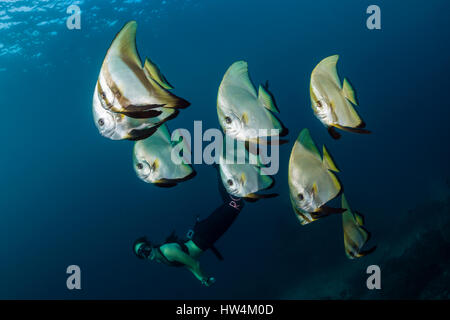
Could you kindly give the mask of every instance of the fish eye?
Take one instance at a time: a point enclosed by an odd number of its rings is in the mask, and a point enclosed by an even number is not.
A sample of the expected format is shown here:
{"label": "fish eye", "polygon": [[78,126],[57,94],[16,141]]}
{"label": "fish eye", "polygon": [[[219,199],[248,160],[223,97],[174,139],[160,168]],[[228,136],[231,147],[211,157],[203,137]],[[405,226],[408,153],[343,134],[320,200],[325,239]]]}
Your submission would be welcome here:
{"label": "fish eye", "polygon": [[300,193],[298,194],[298,198],[300,201],[304,200],[304,197],[302,193]]}
{"label": "fish eye", "polygon": [[229,186],[233,186],[233,182],[230,178],[229,180],[228,178],[227,183]]}
{"label": "fish eye", "polygon": [[322,107],[322,103],[319,99],[319,101],[317,101],[317,107],[320,108]]}
{"label": "fish eye", "polygon": [[104,118],[103,120],[102,118],[98,120],[98,122],[99,126],[103,127],[105,124]]}
{"label": "fish eye", "polygon": [[141,163],[139,163],[135,166],[140,170],[144,169],[143,168],[143,164]]}
{"label": "fish eye", "polygon": [[226,118],[225,116],[225,121],[228,125],[229,124],[233,121],[232,120],[231,118],[227,116]]}
{"label": "fish eye", "polygon": [[103,91],[101,94],[102,99],[106,99],[106,95]]}

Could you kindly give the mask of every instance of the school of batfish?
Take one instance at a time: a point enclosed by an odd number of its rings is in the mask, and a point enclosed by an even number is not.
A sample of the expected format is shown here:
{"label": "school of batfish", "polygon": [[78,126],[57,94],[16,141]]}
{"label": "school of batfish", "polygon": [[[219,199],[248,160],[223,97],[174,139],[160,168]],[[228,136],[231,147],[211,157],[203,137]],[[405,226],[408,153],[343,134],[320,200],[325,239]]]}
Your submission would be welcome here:
{"label": "school of batfish", "polygon": [[[146,58],[143,65],[136,47],[137,22],[131,20],[121,29],[112,42],[103,61],[94,90],[92,108],[95,125],[102,136],[112,140],[134,140],[133,165],[137,178],[160,187],[172,187],[194,177],[196,173],[189,161],[180,154],[180,161],[173,161],[174,148],[186,150],[190,149],[182,135],[171,135],[167,123],[179,115],[181,109],[187,108],[191,103],[172,93],[173,88],[159,68],[150,58]],[[247,61],[237,61],[228,68],[218,88],[217,103],[218,121],[227,139],[231,139],[233,147],[224,143],[217,168],[224,187],[231,194],[249,201],[278,196],[273,193],[260,193],[274,186],[274,177],[264,173],[265,165],[258,152],[258,147],[286,143],[281,138],[289,133],[278,117],[279,112],[273,96],[269,91],[268,84],[259,86],[257,91],[250,78]],[[371,234],[364,228],[363,217],[359,212],[351,210],[342,192],[343,188],[336,174],[340,171],[324,145],[321,154],[309,131],[307,128],[301,130],[292,148],[288,166],[288,183],[290,200],[296,216],[303,226],[332,214],[342,214],[345,255],[351,259],[358,258],[374,251],[375,247],[368,250],[363,249]],[[336,129],[354,133],[369,134],[364,122],[354,107],[358,105],[354,89],[346,78],[341,82],[337,72],[338,54],[323,59],[313,70],[310,79],[310,95],[312,110],[334,139],[338,139],[342,136]],[[341,195],[341,204],[334,208],[328,203]],[[238,143],[243,143],[246,148],[237,148]],[[235,158],[240,158],[245,161],[237,162]]]}

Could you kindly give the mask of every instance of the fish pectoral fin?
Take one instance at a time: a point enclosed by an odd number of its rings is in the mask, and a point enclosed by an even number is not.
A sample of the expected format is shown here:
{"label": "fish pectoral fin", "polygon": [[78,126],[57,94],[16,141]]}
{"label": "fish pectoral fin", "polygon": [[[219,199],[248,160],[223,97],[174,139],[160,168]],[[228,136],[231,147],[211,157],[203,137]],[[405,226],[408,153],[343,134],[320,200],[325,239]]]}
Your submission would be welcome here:
{"label": "fish pectoral fin", "polygon": [[315,196],[319,195],[318,194],[318,187],[316,182],[314,182],[312,187],[312,191]]}
{"label": "fish pectoral fin", "polygon": [[159,159],[155,159],[152,165],[152,171],[156,171],[160,166],[160,162]]}
{"label": "fish pectoral fin", "polygon": [[333,171],[338,172],[339,172],[338,168],[337,167],[329,154],[324,144],[323,147],[323,163],[326,168]]}
{"label": "fish pectoral fin", "polygon": [[275,113],[279,113],[279,111],[274,102],[273,96],[261,85],[259,87],[258,95],[258,99],[263,106],[270,111]]}
{"label": "fish pectoral fin", "polygon": [[152,62],[148,57],[145,61],[144,66],[144,72],[146,76],[151,78],[154,80],[165,89],[169,90],[173,89],[173,86],[171,86],[156,64]]}
{"label": "fish pectoral fin", "polygon": [[249,119],[248,120],[248,115],[245,111],[242,115],[241,120],[244,124],[248,125]]}
{"label": "fish pectoral fin", "polygon": [[356,98],[355,92],[351,85],[345,77],[344,79],[342,92],[345,98],[355,105],[358,105]]}
{"label": "fish pectoral fin", "polygon": [[242,186],[245,185],[247,178],[246,180],[246,176],[245,173],[242,173],[240,177],[240,183]]}

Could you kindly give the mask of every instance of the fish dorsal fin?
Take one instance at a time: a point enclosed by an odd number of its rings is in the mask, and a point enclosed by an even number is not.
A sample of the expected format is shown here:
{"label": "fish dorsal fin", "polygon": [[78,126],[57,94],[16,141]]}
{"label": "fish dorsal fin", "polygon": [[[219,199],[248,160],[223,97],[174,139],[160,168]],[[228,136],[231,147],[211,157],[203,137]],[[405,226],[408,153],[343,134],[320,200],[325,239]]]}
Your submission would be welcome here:
{"label": "fish dorsal fin", "polygon": [[239,61],[232,64],[229,68],[224,76],[223,80],[224,84],[236,86],[240,87],[244,89],[250,93],[256,98],[256,91],[250,79],[248,72],[248,66],[247,62],[243,61]]}
{"label": "fish dorsal fin", "polygon": [[168,82],[165,77],[160,71],[157,65],[154,63],[148,58],[145,60],[144,67],[144,72],[146,76],[151,78],[164,88],[168,90],[174,89],[173,88]]}
{"label": "fish dorsal fin", "polygon": [[267,109],[275,113],[279,113],[279,111],[276,106],[271,95],[265,90],[263,86],[260,85],[259,88],[258,95],[258,99],[263,106]]}
{"label": "fish dorsal fin", "polygon": [[352,87],[346,78],[344,78],[342,91],[345,98],[346,98],[355,105],[358,105],[356,98],[354,89]]}
{"label": "fish dorsal fin", "polygon": [[301,131],[301,132],[298,137],[296,143],[298,143],[315,155],[319,160],[322,160],[319,152],[315,144],[310,135],[309,130],[306,128]]}
{"label": "fish dorsal fin", "polygon": [[316,67],[313,71],[313,75],[316,73],[323,73],[321,74],[329,75],[339,88],[341,88],[341,85],[339,77],[337,73],[337,67],[336,67],[339,57],[339,55],[333,55],[322,60]]}
{"label": "fish dorsal fin", "polygon": [[338,172],[340,172],[339,171],[332,159],[327,150],[324,144],[323,147],[323,163],[326,168],[333,171]]}
{"label": "fish dorsal fin", "polygon": [[123,59],[132,63],[140,68],[142,68],[141,60],[140,60],[136,46],[136,39],[137,21],[131,21],[126,24],[116,36],[111,45],[109,52],[118,52]]}
{"label": "fish dorsal fin", "polygon": [[171,136],[168,128],[166,124],[162,124],[158,129],[155,134],[156,135],[158,136],[166,142],[169,143],[171,143]]}

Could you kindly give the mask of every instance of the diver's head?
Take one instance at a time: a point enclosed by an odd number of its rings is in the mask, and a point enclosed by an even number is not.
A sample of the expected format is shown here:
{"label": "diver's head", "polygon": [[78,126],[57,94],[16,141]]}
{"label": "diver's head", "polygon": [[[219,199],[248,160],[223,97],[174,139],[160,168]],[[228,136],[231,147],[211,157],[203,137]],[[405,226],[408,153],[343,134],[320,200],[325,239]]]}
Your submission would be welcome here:
{"label": "diver's head", "polygon": [[133,251],[139,259],[148,259],[153,260],[154,256],[153,246],[152,245],[150,241],[145,237],[141,237],[136,240],[133,244]]}

